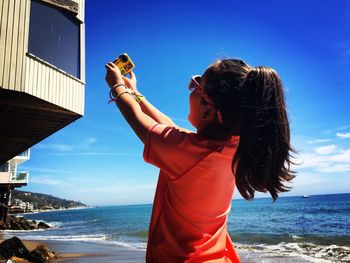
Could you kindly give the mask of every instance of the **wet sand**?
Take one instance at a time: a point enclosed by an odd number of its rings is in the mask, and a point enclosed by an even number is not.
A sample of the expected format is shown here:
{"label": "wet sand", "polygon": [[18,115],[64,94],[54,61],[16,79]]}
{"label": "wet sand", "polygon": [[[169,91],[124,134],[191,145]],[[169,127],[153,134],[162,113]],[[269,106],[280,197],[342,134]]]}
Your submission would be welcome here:
{"label": "wet sand", "polygon": [[[50,250],[52,250],[58,253],[59,258],[49,262],[66,263],[94,263],[98,262],[109,263],[141,263],[145,262],[145,251],[126,248],[106,243],[96,243],[72,241],[54,241],[50,240],[40,241],[34,241],[22,240],[26,247],[30,250],[34,249],[39,245],[44,244],[48,246]],[[307,260],[298,256],[280,255],[270,255],[255,251],[250,251],[243,249],[238,249],[237,251],[241,259],[241,263],[256,263],[260,262],[267,263],[292,263],[296,262],[300,263],[317,262],[328,262],[326,261],[321,261]]]}
{"label": "wet sand", "polygon": [[[62,258],[54,261],[54,262],[85,263],[94,263],[98,262],[111,263],[115,262],[126,263],[145,263],[145,251],[129,249],[110,244],[100,244],[84,242],[51,241],[45,241],[45,244],[49,246],[49,248],[59,253]],[[237,249],[242,263],[256,263],[260,262],[269,263],[293,263],[297,262],[300,263],[317,262],[315,261],[309,261],[297,256],[279,255],[267,255],[260,252],[255,252],[241,249]]]}
{"label": "wet sand", "polygon": [[59,254],[59,259],[53,261],[53,262],[76,263],[80,262],[93,263],[99,262],[104,263],[123,262],[128,263],[145,262],[145,251],[135,250],[127,248],[120,247],[112,244],[104,244],[85,242],[71,241],[44,241],[45,244],[52,250]]}

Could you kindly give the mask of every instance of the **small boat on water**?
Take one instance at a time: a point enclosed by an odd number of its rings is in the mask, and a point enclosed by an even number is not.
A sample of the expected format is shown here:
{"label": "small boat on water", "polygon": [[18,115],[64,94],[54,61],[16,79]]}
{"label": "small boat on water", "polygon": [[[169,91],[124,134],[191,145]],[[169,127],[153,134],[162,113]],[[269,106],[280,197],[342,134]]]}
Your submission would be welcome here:
{"label": "small boat on water", "polygon": [[300,198],[309,198],[311,196],[309,195],[304,195]]}

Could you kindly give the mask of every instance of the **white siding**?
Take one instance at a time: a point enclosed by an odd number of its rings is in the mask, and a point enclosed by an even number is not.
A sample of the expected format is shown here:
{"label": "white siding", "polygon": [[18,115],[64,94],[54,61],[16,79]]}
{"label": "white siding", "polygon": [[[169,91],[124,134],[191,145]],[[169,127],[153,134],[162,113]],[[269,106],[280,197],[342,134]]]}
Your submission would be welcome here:
{"label": "white siding", "polygon": [[[0,0],[0,84],[0,88],[24,92],[32,95],[77,113],[83,116],[84,110],[85,53],[85,35],[84,24],[81,25],[81,80],[76,79],[46,62],[27,54],[28,46],[28,38],[30,11],[30,0]],[[79,13],[77,17],[79,20],[84,21],[84,0],[76,0],[79,5]]]}
{"label": "white siding", "polygon": [[8,172],[0,172],[0,184],[9,184],[10,180],[10,173]]}
{"label": "white siding", "polygon": [[25,52],[27,48],[27,44],[25,41],[25,35],[26,19],[29,15],[27,7],[27,0],[22,1],[2,0],[0,2],[1,21],[0,30],[0,87],[13,90],[22,91],[23,86],[21,85],[24,75],[23,64]]}
{"label": "white siding", "polygon": [[[26,79],[24,91],[27,93],[72,111],[83,115],[84,109],[84,84],[78,80],[61,71],[39,59],[31,56],[26,56],[26,62],[27,72],[29,72],[29,77]],[[77,96],[73,95],[78,92]]]}
{"label": "white siding", "polygon": [[75,0],[75,3],[76,1],[79,5],[79,15],[78,13],[77,17],[81,22],[84,22],[85,10],[85,0]]}

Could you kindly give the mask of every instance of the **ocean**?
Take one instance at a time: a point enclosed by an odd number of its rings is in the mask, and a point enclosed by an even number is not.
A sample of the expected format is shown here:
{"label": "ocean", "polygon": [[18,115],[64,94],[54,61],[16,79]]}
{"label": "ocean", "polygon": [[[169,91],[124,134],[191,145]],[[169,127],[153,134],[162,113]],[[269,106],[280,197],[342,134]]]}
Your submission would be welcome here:
{"label": "ocean", "polygon": [[[261,198],[250,201],[240,199],[233,200],[228,225],[230,235],[237,248],[254,253],[259,253],[275,257],[286,255],[299,256],[309,262],[350,262],[350,194],[334,194],[330,195],[315,195],[308,198],[294,197],[280,197],[274,204],[271,198]],[[22,215],[27,219],[47,222],[55,227],[48,230],[22,231],[4,231],[7,237],[15,235],[23,239],[38,240],[49,240],[78,241],[112,245],[137,250],[145,250],[147,241],[148,229],[152,205],[145,205],[117,206],[46,212]]]}

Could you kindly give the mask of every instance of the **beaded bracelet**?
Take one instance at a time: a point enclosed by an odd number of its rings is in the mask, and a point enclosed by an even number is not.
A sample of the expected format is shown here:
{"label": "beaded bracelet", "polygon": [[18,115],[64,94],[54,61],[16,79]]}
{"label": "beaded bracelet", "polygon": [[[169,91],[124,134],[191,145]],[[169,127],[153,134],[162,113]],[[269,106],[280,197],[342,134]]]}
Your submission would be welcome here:
{"label": "beaded bracelet", "polygon": [[117,102],[120,96],[126,93],[129,93],[127,94],[131,95],[130,91],[127,90],[127,89],[123,91],[116,95],[118,96],[114,97],[113,95],[113,92],[111,88],[109,95],[110,97],[110,101],[109,99],[108,104],[109,104],[114,101],[115,102]]}
{"label": "beaded bracelet", "polygon": [[[111,103],[112,101],[117,102],[117,101],[121,95],[126,94],[124,93],[128,93],[134,98],[137,103],[139,103],[146,98],[142,95],[141,94],[137,95],[124,84],[122,83],[116,83],[115,86],[114,84],[110,90],[110,94],[109,92],[110,99],[108,103]],[[121,86],[125,87],[126,90],[120,93],[115,97],[113,93],[117,87]]]}
{"label": "beaded bracelet", "polygon": [[124,86],[127,90],[128,88],[125,84],[121,83],[116,83],[116,84],[112,86],[111,90],[115,90],[117,87],[122,86]]}
{"label": "beaded bracelet", "polygon": [[139,103],[144,99],[146,98],[142,95],[140,94],[135,96],[135,100],[138,104]]}

